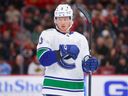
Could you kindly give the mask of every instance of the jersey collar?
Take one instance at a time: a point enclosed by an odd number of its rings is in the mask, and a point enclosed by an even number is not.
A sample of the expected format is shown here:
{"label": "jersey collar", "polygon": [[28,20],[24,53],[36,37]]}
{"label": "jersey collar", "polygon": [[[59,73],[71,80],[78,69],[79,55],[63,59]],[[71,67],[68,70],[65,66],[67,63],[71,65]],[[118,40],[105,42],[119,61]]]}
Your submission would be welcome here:
{"label": "jersey collar", "polygon": [[56,29],[58,32],[65,35],[68,34],[70,35],[74,33],[75,32],[70,31],[69,33],[64,33],[60,31],[57,29]]}

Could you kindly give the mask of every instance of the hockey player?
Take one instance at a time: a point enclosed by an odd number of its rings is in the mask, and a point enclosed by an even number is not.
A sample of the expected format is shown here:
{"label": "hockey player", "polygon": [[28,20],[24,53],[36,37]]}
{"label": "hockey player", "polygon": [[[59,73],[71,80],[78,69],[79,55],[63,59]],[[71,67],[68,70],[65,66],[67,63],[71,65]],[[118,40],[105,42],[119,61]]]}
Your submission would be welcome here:
{"label": "hockey player", "polygon": [[65,4],[61,4],[59,5],[58,5],[54,13],[54,21],[56,28],[54,29],[49,29],[42,32],[39,38],[39,41],[37,47],[37,56],[41,64],[46,67],[46,69],[43,84],[43,88],[42,90],[43,96],[84,96],[84,72],[96,71],[94,70],[96,70],[98,66],[97,59],[90,57],[90,58],[86,60],[85,56],[89,55],[89,48],[88,43],[85,37],[77,32],[71,32],[70,29],[73,23],[73,11],[69,5]]}

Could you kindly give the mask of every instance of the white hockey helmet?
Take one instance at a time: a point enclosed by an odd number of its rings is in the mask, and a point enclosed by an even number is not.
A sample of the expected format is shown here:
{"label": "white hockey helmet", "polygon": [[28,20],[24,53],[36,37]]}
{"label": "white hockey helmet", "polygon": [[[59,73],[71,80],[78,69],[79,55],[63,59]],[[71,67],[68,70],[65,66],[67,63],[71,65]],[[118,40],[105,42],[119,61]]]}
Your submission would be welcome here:
{"label": "white hockey helmet", "polygon": [[56,24],[56,17],[64,17],[69,16],[71,21],[71,24],[67,30],[68,32],[69,30],[73,24],[73,11],[71,7],[69,6],[71,5],[65,4],[60,4],[60,6],[59,4],[54,12],[54,22],[56,26],[57,29],[59,29],[57,25]]}
{"label": "white hockey helmet", "polygon": [[72,21],[73,17],[73,11],[71,7],[69,6],[71,5],[65,4],[61,4],[59,5],[58,5],[54,13],[54,20],[56,17],[60,17],[69,16],[71,19]]}

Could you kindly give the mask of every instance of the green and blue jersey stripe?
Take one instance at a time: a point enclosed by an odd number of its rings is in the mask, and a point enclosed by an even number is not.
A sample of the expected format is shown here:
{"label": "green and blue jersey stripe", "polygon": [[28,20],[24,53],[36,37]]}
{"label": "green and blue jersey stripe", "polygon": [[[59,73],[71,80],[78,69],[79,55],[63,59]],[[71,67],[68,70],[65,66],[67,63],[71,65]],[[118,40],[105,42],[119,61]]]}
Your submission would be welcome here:
{"label": "green and blue jersey stripe", "polygon": [[74,92],[82,92],[84,89],[84,84],[83,79],[78,79],[80,80],[76,79],[77,80],[73,79],[75,80],[72,79],[68,79],[56,78],[52,77],[54,78],[49,77],[51,78],[47,77],[45,77],[43,84],[43,88],[49,89],[60,90]]}

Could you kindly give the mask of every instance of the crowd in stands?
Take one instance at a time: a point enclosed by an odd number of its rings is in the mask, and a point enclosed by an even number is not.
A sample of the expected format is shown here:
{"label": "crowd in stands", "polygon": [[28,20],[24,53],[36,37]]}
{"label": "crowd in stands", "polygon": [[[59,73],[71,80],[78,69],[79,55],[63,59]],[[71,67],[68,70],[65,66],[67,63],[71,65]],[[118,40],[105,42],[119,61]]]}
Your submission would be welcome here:
{"label": "crowd in stands", "polygon": [[75,5],[77,3],[82,4],[80,5],[89,10],[90,10],[92,17],[92,43],[91,41],[92,49],[92,55],[96,56],[99,60],[100,64],[100,66],[96,72],[94,73],[97,74],[128,74],[128,0],[6,0],[6,3],[4,0],[0,0],[0,75],[7,74],[44,74],[45,67],[41,66],[40,66],[39,62],[36,57],[36,44],[37,46],[39,36],[42,31],[49,28],[53,28],[54,26],[53,15],[54,17],[54,11],[56,7],[59,3],[65,3],[65,2],[69,3],[72,7],[74,11],[74,23],[71,29],[71,31],[77,31],[82,34],[83,34],[89,39],[90,32],[89,34],[88,29],[88,22],[83,16],[77,9]]}

